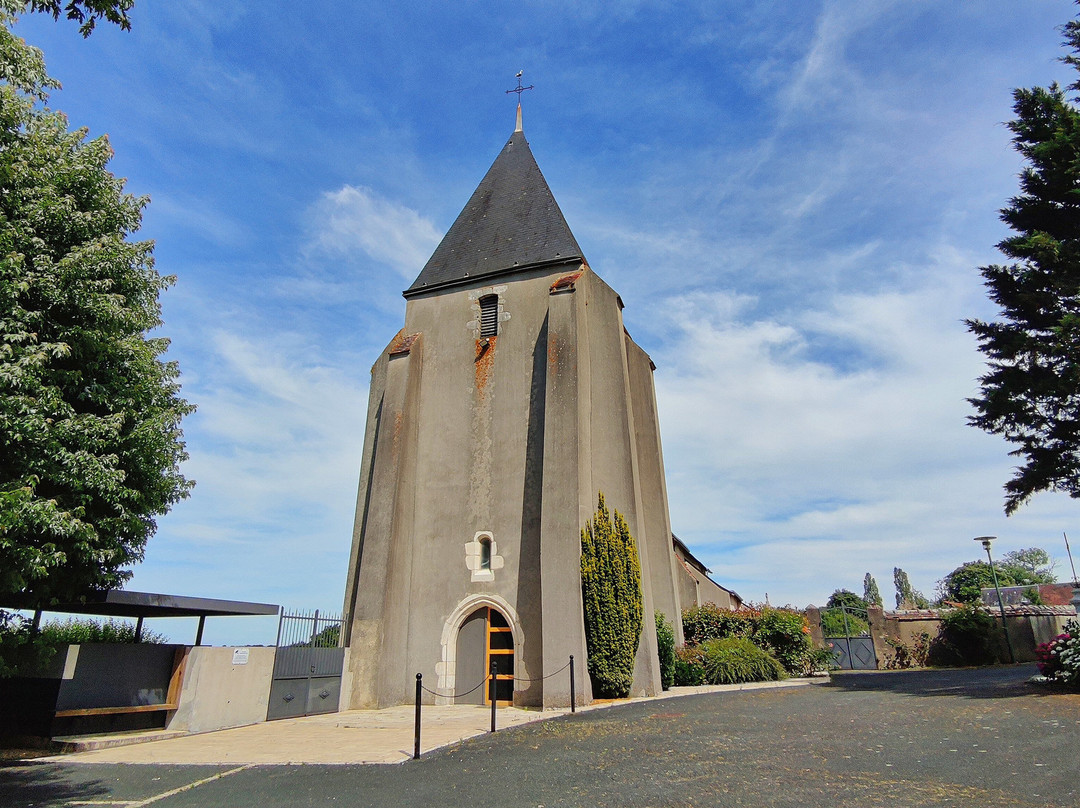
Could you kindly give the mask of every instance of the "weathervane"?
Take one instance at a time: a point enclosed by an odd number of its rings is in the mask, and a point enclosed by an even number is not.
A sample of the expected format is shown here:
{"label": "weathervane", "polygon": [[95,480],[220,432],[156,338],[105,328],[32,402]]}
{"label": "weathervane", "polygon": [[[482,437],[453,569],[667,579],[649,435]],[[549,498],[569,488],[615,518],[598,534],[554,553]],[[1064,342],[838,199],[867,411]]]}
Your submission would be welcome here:
{"label": "weathervane", "polygon": [[523,70],[519,70],[516,75],[517,81],[517,87],[506,91],[507,94],[512,93],[516,93],[518,97],[517,116],[515,132],[522,132],[521,103],[521,95],[524,91],[533,89],[532,84],[527,87],[522,86],[522,82]]}
{"label": "weathervane", "polygon": [[522,82],[523,70],[519,70],[516,75],[517,81],[517,87],[506,91],[507,94],[512,93],[517,93],[520,104],[521,95],[524,91],[534,89],[533,85],[529,85],[528,87],[523,87]]}

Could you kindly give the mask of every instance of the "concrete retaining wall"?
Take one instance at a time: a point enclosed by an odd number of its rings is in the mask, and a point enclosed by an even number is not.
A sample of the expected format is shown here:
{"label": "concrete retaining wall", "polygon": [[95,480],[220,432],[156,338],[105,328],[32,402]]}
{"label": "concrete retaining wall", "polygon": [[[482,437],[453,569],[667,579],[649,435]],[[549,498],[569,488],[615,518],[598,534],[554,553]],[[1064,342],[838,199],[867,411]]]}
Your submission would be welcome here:
{"label": "concrete retaining wall", "polygon": [[199,647],[190,647],[184,662],[183,679],[178,708],[171,716],[167,725],[168,729],[192,732],[202,732],[257,723],[266,720],[269,696],[276,649],[272,647],[258,647],[239,649],[228,647]]}

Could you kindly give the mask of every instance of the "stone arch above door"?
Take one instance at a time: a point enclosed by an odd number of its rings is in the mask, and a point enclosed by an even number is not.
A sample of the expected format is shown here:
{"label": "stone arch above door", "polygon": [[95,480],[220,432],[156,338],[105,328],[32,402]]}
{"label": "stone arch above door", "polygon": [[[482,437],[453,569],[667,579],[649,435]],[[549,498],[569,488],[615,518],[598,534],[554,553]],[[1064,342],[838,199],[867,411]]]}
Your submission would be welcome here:
{"label": "stone arch above door", "polygon": [[[436,672],[438,679],[436,704],[454,704],[452,696],[456,691],[457,684],[456,680],[458,633],[464,621],[477,609],[488,607],[498,610],[506,619],[510,626],[514,640],[514,654],[519,663],[519,675],[527,677],[528,673],[524,668],[523,662],[524,636],[519,617],[513,606],[500,596],[493,594],[474,594],[463,599],[445,621],[442,633],[440,661],[436,665]],[[477,683],[463,681],[462,685],[470,687]]]}

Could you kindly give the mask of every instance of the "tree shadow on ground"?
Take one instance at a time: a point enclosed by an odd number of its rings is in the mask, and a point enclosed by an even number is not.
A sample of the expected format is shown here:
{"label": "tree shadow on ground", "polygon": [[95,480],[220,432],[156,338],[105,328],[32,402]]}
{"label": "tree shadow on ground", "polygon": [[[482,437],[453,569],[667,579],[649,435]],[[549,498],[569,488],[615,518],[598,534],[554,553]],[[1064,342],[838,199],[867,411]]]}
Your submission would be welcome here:
{"label": "tree shadow on ground", "polygon": [[851,671],[833,672],[826,686],[851,691],[888,691],[923,696],[957,696],[976,699],[1014,698],[1024,696],[1051,696],[1069,692],[1058,687],[1031,683],[1030,679],[1039,673],[1034,663],[1018,665],[1004,665],[976,668],[922,669],[894,671]]}
{"label": "tree shadow on ground", "polygon": [[53,806],[65,806],[75,800],[94,800],[109,796],[110,789],[99,779],[78,780],[70,777],[71,768],[43,764],[18,762],[0,765],[0,806],[34,806],[38,808],[49,808]]}

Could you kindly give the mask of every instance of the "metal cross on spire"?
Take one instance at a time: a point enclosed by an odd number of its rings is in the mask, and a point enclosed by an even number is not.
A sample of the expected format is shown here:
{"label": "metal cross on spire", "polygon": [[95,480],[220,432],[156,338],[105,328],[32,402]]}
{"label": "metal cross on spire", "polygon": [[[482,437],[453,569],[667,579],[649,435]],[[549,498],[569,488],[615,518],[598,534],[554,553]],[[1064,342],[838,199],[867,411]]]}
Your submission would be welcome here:
{"label": "metal cross on spire", "polygon": [[516,75],[518,87],[504,91],[508,94],[511,93],[516,93],[518,97],[517,118],[516,127],[515,131],[522,131],[521,110],[521,94],[525,91],[533,89],[533,84],[526,87],[522,86],[522,82],[523,70],[519,70]]}

